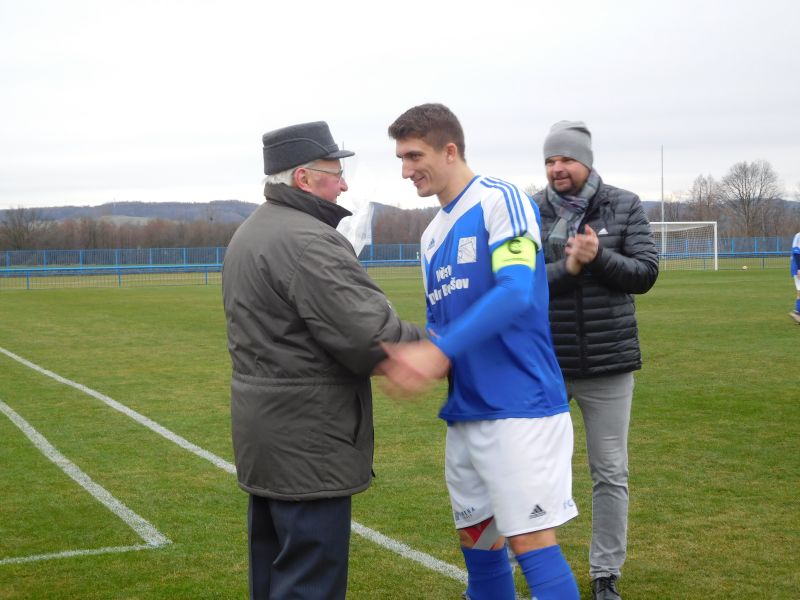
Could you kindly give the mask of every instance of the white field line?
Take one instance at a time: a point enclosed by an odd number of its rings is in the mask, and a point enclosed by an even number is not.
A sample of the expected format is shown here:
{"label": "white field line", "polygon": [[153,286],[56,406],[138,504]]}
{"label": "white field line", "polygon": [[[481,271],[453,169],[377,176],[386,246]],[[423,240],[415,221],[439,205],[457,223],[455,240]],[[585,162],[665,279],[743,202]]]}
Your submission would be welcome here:
{"label": "white field line", "polygon": [[112,408],[122,413],[181,447],[198,456],[207,460],[216,466],[232,474],[236,472],[233,464],[210,452],[203,449],[167,429],[143,415],[99,392],[54,373],[35,364],[1,347],[0,353],[36,371],[61,383],[74,388],[105,403]]}
{"label": "white field line", "polygon": [[[82,487],[98,501],[121,519],[143,539],[147,546],[130,546],[116,551],[124,551],[128,549],[138,549],[146,547],[154,548],[169,544],[170,540],[161,534],[154,526],[134,512],[113,496],[104,488],[95,482],[83,471],[60,452],[45,438],[7,404],[0,399],[0,410],[27,436],[37,449],[60,468],[67,475]],[[60,556],[91,553],[100,553],[107,549],[73,551],[35,557],[25,557],[21,559],[6,559],[0,560],[0,564],[15,562],[27,561]]]}
{"label": "white field line", "polygon": [[[105,395],[41,367],[1,347],[0,353],[28,367],[61,383],[74,388],[97,399],[192,453],[210,462],[228,473],[236,474],[235,466],[228,461],[192,443],[148,418]],[[384,548],[396,553],[431,570],[462,582],[468,581],[466,571],[422,552],[414,550],[406,545],[358,523],[353,520],[352,527],[354,532]]]}
{"label": "white field line", "polygon": [[0,559],[0,565],[11,564],[18,564],[39,561],[80,556],[97,555],[113,553],[122,553],[126,552],[152,549],[156,546],[148,545],[135,545],[133,546],[125,546],[109,547],[93,549],[67,551],[55,553],[35,555],[3,559]]}

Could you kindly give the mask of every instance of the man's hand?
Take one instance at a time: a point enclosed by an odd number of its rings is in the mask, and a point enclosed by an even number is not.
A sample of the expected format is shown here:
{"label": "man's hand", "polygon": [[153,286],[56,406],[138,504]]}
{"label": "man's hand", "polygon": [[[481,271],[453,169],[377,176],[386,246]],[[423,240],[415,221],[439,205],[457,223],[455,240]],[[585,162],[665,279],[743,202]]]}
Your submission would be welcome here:
{"label": "man's hand", "polygon": [[566,267],[567,271],[574,275],[578,274],[583,266],[593,261],[597,255],[599,246],[599,239],[593,229],[587,223],[584,234],[579,233],[568,239],[566,247]]}
{"label": "man's hand", "polygon": [[450,362],[446,355],[436,346],[428,340],[396,344],[381,344],[388,357],[381,363],[376,370],[387,377],[388,391],[392,396],[398,396],[420,392],[429,386],[432,381],[443,378],[449,370]]}

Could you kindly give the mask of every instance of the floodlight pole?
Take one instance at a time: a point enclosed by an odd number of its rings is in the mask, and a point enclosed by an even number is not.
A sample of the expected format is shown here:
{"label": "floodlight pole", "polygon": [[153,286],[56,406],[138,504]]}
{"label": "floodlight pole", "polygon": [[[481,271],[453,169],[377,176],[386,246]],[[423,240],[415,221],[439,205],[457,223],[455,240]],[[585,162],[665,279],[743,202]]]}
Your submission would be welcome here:
{"label": "floodlight pole", "polygon": [[661,221],[663,222],[665,221],[664,208],[664,173],[663,150],[663,143],[661,146]]}
{"label": "floodlight pole", "polygon": [[661,254],[663,257],[666,253],[666,226],[665,221],[664,198],[664,172],[663,149],[663,143],[661,146],[661,211],[662,233],[661,237],[662,245]]}

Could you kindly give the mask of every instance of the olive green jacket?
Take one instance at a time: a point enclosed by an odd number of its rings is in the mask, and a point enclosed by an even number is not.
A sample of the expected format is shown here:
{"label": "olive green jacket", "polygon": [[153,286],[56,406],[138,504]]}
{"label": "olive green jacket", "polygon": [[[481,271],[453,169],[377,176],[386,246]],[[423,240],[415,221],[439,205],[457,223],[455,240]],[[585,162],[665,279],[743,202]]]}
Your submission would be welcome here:
{"label": "olive green jacket", "polygon": [[306,500],[350,495],[366,489],[371,483],[374,440],[370,373],[385,356],[378,342],[421,339],[419,328],[401,321],[380,289],[361,266],[349,241],[334,228],[349,211],[293,187],[267,184],[265,191],[267,200],[237,230],[226,251],[222,276],[224,305],[227,321],[228,345],[232,363],[231,405],[233,446],[239,486],[251,494],[285,500]]}

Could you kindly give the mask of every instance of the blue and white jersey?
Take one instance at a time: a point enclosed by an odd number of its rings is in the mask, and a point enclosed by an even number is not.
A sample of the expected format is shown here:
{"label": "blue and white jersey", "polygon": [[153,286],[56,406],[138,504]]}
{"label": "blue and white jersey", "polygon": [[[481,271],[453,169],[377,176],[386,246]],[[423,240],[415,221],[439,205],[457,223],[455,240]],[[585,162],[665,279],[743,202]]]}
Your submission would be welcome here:
{"label": "blue and white jersey", "polygon": [[[439,211],[421,237],[423,275],[429,331],[445,340],[449,326],[461,319],[470,319],[469,308],[496,285],[492,266],[492,251],[510,239],[525,236],[536,244],[536,265],[532,303],[505,328],[473,347],[463,348],[452,358],[449,395],[438,416],[448,421],[478,420],[551,416],[569,410],[563,380],[553,349],[548,317],[548,287],[540,236],[538,207],[514,185],[489,177],[476,176],[459,196]],[[492,312],[499,315],[510,307],[498,305]],[[481,328],[480,321],[469,325]]]}
{"label": "blue and white jersey", "polygon": [[800,271],[800,232],[798,232],[793,239],[792,248],[791,273],[793,276],[797,276]]}

